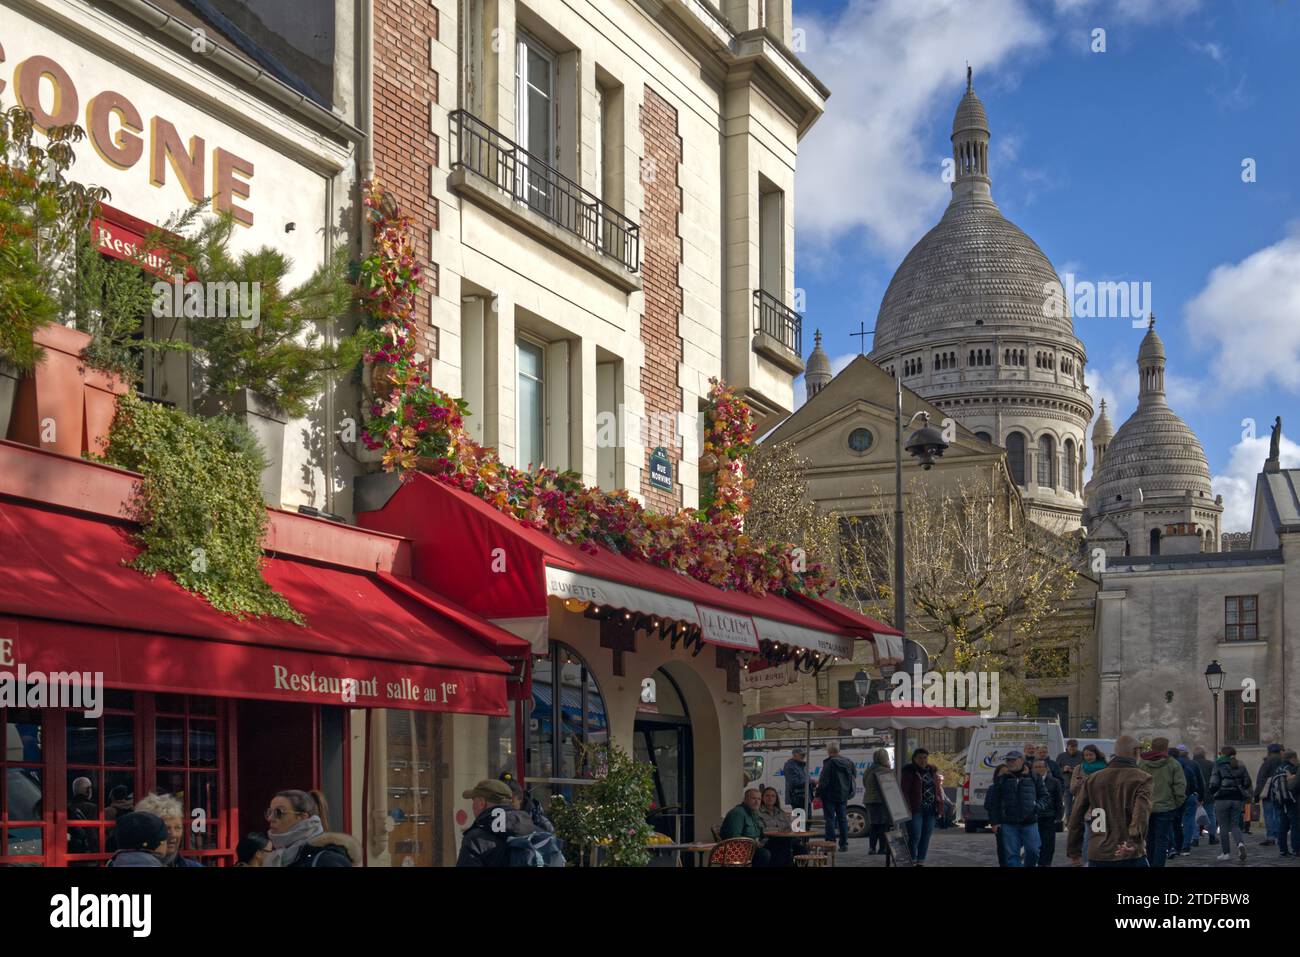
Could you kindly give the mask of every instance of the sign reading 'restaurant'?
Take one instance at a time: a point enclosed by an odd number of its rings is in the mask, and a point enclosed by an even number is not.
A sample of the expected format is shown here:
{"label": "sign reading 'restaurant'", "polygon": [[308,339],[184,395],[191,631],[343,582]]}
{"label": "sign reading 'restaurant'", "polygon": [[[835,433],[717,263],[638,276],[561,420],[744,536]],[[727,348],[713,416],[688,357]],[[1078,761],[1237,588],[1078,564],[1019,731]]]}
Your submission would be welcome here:
{"label": "sign reading 'restaurant'", "polygon": [[[112,168],[125,171],[139,167],[151,186],[164,187],[173,177],[192,203],[211,195],[214,210],[230,213],[237,223],[252,227],[255,216],[247,204],[236,204],[251,198],[254,164],[217,144],[210,151],[201,131],[182,129],[163,115],[146,116],[132,100],[116,90],[80,87],[62,63],[41,53],[14,60],[10,82],[0,73],[0,95],[8,94],[32,114],[37,129],[44,133],[53,127],[76,123],[82,126],[96,155]],[[8,67],[7,51],[0,45],[0,71]]]}

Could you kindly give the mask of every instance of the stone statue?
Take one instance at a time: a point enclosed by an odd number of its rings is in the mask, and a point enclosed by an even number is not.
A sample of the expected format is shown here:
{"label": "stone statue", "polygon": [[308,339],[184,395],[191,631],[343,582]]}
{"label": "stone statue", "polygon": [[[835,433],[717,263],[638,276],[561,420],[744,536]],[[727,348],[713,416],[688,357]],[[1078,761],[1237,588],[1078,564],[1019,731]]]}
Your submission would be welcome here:
{"label": "stone statue", "polygon": [[1277,461],[1280,457],[1280,442],[1282,426],[1280,414],[1276,419],[1271,431],[1270,449],[1269,458]]}

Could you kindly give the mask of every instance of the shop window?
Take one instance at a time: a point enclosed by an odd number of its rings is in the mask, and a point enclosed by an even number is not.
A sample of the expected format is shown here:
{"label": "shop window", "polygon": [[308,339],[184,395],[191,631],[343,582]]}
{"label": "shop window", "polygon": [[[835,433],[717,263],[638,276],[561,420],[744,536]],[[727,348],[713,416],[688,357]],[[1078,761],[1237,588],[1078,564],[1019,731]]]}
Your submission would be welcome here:
{"label": "shop window", "polygon": [[4,751],[0,753],[0,862],[7,864],[42,864],[49,842],[46,821],[47,758],[44,734],[44,715],[39,709],[0,709],[0,732],[4,737]]}
{"label": "shop window", "polygon": [[1258,596],[1249,596],[1230,596],[1225,599],[1225,641],[1252,641],[1258,639]]}
{"label": "shop window", "polygon": [[597,684],[582,658],[572,648],[551,641],[547,657],[536,659],[533,668],[533,695],[531,715],[527,723],[526,774],[529,784],[546,786],[532,791],[534,796],[546,802],[548,794],[572,796],[576,779],[590,778],[593,772],[586,759],[586,749],[609,741],[609,731],[604,700]]}
{"label": "shop window", "polygon": [[117,848],[113,839],[113,819],[134,806],[138,765],[137,726],[131,693],[113,702],[98,719],[87,717],[83,712],[71,711],[65,713],[65,739],[68,863],[72,866],[96,865]]}
{"label": "shop window", "polygon": [[1246,693],[1242,691],[1225,691],[1224,699],[1225,742],[1234,745],[1259,745],[1259,702],[1256,692],[1249,695],[1253,700],[1246,700]]}
{"label": "shop window", "polygon": [[220,790],[225,768],[224,751],[224,721],[220,720],[215,699],[192,696],[159,694],[155,697],[154,741],[155,782],[152,789],[160,794],[170,794],[181,802],[184,826],[181,854],[218,851],[222,844],[222,804]]}

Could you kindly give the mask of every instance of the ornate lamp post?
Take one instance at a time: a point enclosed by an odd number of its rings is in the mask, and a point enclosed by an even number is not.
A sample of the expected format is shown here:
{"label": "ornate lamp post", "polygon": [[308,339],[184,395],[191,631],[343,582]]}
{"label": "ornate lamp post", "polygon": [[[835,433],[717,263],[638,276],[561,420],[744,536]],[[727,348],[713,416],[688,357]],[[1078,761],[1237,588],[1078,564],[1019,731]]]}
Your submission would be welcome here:
{"label": "ornate lamp post", "polygon": [[853,679],[855,691],[859,699],[859,706],[865,706],[870,690],[870,679],[864,670],[859,670],[855,675]]}
{"label": "ornate lamp post", "polygon": [[[910,436],[904,445],[903,432],[903,407],[901,377],[896,377],[896,440],[895,485],[895,597],[894,626],[901,633],[905,633],[905,612],[904,519],[902,468],[902,452],[904,447],[916,459],[923,470],[929,470],[948,447],[941,432],[929,425],[929,413],[925,411],[916,412],[908,421],[908,428],[919,418],[924,424]],[[900,729],[895,732],[895,771],[900,783],[906,750],[906,730]]]}
{"label": "ornate lamp post", "polygon": [[1214,745],[1214,754],[1217,758],[1219,751],[1219,732],[1218,727],[1219,705],[1219,698],[1224,682],[1225,674],[1216,658],[1206,667],[1205,676],[1207,686],[1213,697]]}

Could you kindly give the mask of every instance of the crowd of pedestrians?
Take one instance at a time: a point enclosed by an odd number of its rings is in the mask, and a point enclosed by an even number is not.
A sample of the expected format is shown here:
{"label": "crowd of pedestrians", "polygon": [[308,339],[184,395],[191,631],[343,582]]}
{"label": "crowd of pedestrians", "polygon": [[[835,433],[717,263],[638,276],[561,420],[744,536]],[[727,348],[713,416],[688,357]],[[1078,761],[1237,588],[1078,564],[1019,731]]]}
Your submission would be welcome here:
{"label": "crowd of pedestrians", "polygon": [[1248,860],[1244,832],[1254,804],[1261,806],[1266,834],[1260,846],[1277,846],[1280,857],[1300,859],[1300,772],[1296,752],[1272,743],[1254,782],[1231,746],[1224,746],[1213,762],[1202,747],[1172,746],[1167,738],[1157,736],[1144,751],[1133,736],[1117,738],[1114,754],[1108,757],[1093,743],[1080,750],[1074,740],[1054,762],[1040,745],[1006,753],[986,797],[985,806],[996,837],[1000,867],[1047,867],[1053,864],[1058,827],[1067,830],[1067,855],[1077,867],[1163,867],[1171,857],[1189,855],[1204,833],[1209,844],[1219,843],[1218,861]]}

